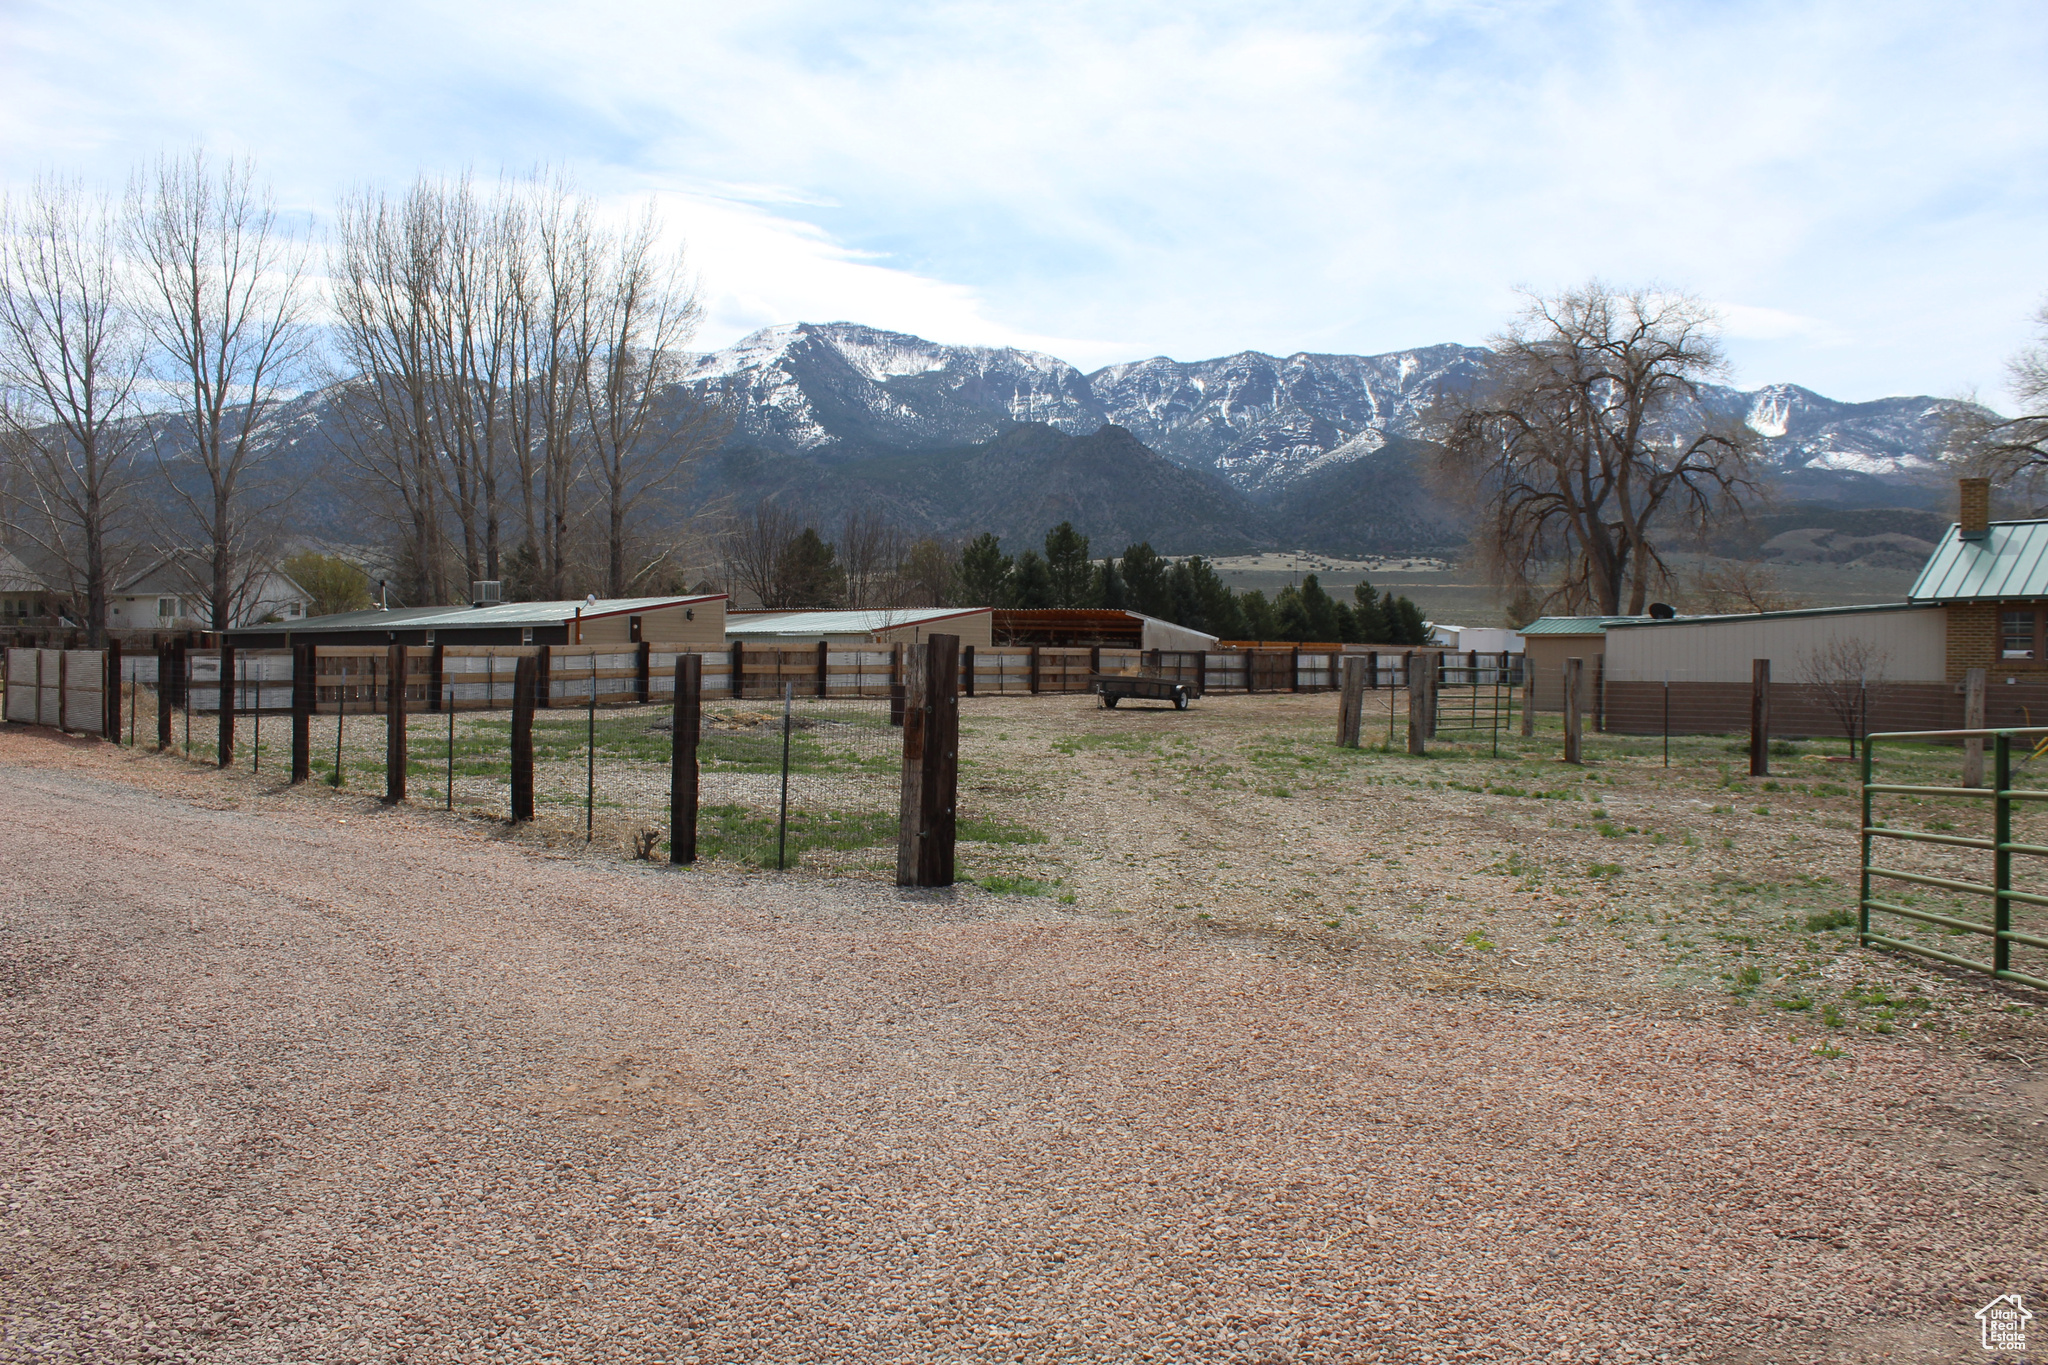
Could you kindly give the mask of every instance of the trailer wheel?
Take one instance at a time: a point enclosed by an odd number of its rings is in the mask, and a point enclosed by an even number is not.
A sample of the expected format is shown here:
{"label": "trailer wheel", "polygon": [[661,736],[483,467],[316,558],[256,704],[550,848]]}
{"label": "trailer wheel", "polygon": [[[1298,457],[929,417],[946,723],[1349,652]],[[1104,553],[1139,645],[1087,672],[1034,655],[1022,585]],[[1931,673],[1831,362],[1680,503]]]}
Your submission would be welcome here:
{"label": "trailer wheel", "polygon": [[1102,705],[1106,708],[1113,709],[1118,705],[1119,698],[1116,694],[1106,693],[1102,697]]}
{"label": "trailer wheel", "polygon": [[1189,697],[1185,690],[1177,687],[1173,695],[1173,703],[1176,710],[1186,710],[1189,704]]}

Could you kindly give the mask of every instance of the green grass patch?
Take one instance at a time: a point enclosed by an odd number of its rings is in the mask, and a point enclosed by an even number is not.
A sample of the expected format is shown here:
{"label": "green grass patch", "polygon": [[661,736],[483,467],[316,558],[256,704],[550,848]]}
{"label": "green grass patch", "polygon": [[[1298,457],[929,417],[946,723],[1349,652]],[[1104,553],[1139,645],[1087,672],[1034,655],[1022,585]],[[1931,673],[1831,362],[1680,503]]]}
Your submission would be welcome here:
{"label": "green grass patch", "polygon": [[[900,817],[878,813],[792,810],[789,815],[786,843],[786,866],[795,866],[801,854],[812,850],[845,851],[895,845],[900,827]],[[774,817],[742,805],[722,805],[699,808],[698,847],[702,857],[769,868],[776,866],[777,824]]]}

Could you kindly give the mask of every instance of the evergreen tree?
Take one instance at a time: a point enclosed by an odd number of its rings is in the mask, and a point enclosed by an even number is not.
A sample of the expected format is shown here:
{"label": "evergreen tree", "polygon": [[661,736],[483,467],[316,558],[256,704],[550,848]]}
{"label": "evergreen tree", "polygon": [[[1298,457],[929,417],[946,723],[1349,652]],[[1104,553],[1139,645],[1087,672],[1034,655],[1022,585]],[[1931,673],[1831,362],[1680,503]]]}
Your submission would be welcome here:
{"label": "evergreen tree", "polygon": [[1306,623],[1306,632],[1301,639],[1322,643],[1330,643],[1339,641],[1339,628],[1334,602],[1321,586],[1317,574],[1308,574],[1302,583],[1299,596]]}
{"label": "evergreen tree", "polygon": [[1179,622],[1223,639],[1245,639],[1249,628],[1237,596],[1222,579],[1209,562],[1200,556],[1192,556],[1176,568],[1184,568],[1192,590],[1192,599],[1196,605],[1192,618]]}
{"label": "evergreen tree", "polygon": [[1041,609],[1056,606],[1054,583],[1046,560],[1036,550],[1026,550],[1016,560],[1011,579],[1010,606],[1021,609]]}
{"label": "evergreen tree", "polygon": [[1126,548],[1120,566],[1126,587],[1129,609],[1165,620],[1173,607],[1167,584],[1168,564],[1145,541]]}
{"label": "evergreen tree", "polygon": [[1126,584],[1114,558],[1105,558],[1096,569],[1090,605],[1105,609],[1123,609],[1129,606],[1129,596]]}
{"label": "evergreen tree", "polygon": [[1070,522],[1063,521],[1045,536],[1045,562],[1052,586],[1052,606],[1074,608],[1086,606],[1094,568],[1088,556],[1089,538],[1078,533]]}
{"label": "evergreen tree", "polygon": [[1245,632],[1241,638],[1258,641],[1280,639],[1274,606],[1261,590],[1253,589],[1239,595],[1239,604],[1244,618]]}
{"label": "evergreen tree", "polygon": [[1338,633],[1333,640],[1342,643],[1352,643],[1363,642],[1364,638],[1359,632],[1356,614],[1350,605],[1337,600],[1334,604],[1334,612]]}
{"label": "evergreen tree", "polygon": [[834,547],[823,541],[815,529],[807,528],[788,544],[776,560],[774,576],[776,607],[789,608],[831,609],[842,605],[844,594],[844,572],[835,561]]}
{"label": "evergreen tree", "polygon": [[1012,582],[1013,564],[1011,558],[1001,552],[999,539],[994,533],[984,532],[967,545],[962,553],[959,569],[960,591],[964,600],[961,605],[977,607],[1006,607],[1012,605],[1013,586]]}
{"label": "evergreen tree", "polygon": [[1430,633],[1422,612],[1411,600],[1404,596],[1393,600],[1389,616],[1398,621],[1394,642],[1406,645],[1417,646],[1429,643]]}
{"label": "evergreen tree", "polygon": [[1355,614],[1358,639],[1363,642],[1391,642],[1393,638],[1392,630],[1384,612],[1379,595],[1369,581],[1362,580],[1354,588]]}
{"label": "evergreen tree", "polygon": [[1291,584],[1280,590],[1274,602],[1275,635],[1271,638],[1299,643],[1310,638],[1311,630],[1309,615],[1300,590]]}

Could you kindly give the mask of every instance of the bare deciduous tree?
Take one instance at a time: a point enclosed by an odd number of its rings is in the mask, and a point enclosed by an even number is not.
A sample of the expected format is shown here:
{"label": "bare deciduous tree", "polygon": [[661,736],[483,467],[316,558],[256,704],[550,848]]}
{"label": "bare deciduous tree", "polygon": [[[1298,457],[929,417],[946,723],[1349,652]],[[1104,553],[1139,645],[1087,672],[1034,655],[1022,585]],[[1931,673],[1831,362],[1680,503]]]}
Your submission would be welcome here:
{"label": "bare deciduous tree", "polygon": [[[128,244],[142,296],[137,312],[149,332],[159,383],[177,397],[176,418],[154,424],[158,461],[204,542],[204,570],[196,586],[213,630],[232,626],[252,581],[269,570],[265,542],[269,510],[254,483],[267,448],[265,423],[302,380],[313,334],[305,323],[308,295],[305,245],[281,223],[247,161],[228,163],[216,173],[196,151],[188,157],[160,159],[152,172],[130,184],[126,216]],[[201,478],[184,478],[188,463]]]}
{"label": "bare deciduous tree", "polygon": [[2037,342],[2014,355],[2007,365],[2010,390],[2023,410],[2017,417],[2001,418],[1973,404],[1956,404],[1950,418],[1949,454],[2004,485],[2019,485],[2039,508],[2044,485],[2048,483],[2048,302],[2036,311]]}
{"label": "bare deciduous tree", "polygon": [[1484,381],[1471,391],[1444,394],[1431,421],[1440,448],[1436,473],[1444,488],[1476,504],[1484,519],[1475,539],[1504,594],[1527,584],[1546,565],[1563,564],[1544,604],[1613,614],[1642,612],[1652,580],[1670,577],[1659,547],[1664,534],[1734,512],[1759,489],[1752,470],[1757,437],[1740,423],[1716,423],[1697,416],[1699,385],[1725,369],[1710,310],[1693,298],[1644,290],[1616,291],[1596,281],[1553,298],[1531,297],[1516,323],[1491,342],[1498,355]]}
{"label": "bare deciduous tree", "polygon": [[597,234],[593,338],[596,349],[582,370],[586,386],[583,403],[590,429],[591,462],[605,526],[605,592],[623,597],[642,574],[629,566],[628,549],[637,516],[648,496],[669,489],[682,466],[723,437],[727,427],[718,408],[677,385],[682,347],[695,332],[702,310],[679,255],[665,256],[660,249],[658,223],[651,203],[637,224],[624,232]]}
{"label": "bare deciduous tree", "polygon": [[898,526],[877,509],[864,507],[847,514],[837,543],[838,561],[844,573],[847,605],[853,608],[879,608],[903,605],[902,569],[907,549],[907,538]]}
{"label": "bare deciduous tree", "polygon": [[1889,652],[1870,640],[1837,634],[1810,649],[1799,659],[1798,680],[1813,689],[1821,704],[1837,722],[1854,755],[1858,741],[1867,730],[1870,694],[1882,690]]}
{"label": "bare deciduous tree", "polygon": [[766,498],[746,514],[736,517],[720,540],[720,552],[725,566],[723,576],[730,590],[749,592],[757,604],[765,607],[779,600],[777,569],[803,528],[802,519]]}
{"label": "bare deciduous tree", "polygon": [[1803,602],[1784,590],[1776,573],[1765,564],[1747,561],[1715,560],[1693,573],[1690,594],[1701,611],[1712,614],[1733,614],[1797,609]]}
{"label": "bare deciduous tree", "polygon": [[133,407],[143,363],[141,332],[124,297],[118,218],[111,204],[72,181],[36,181],[22,202],[0,201],[0,434],[7,458],[23,475],[26,506],[11,530],[63,566],[82,605],[88,640],[95,647],[104,641],[110,580],[116,569],[117,535],[133,484],[140,429]]}

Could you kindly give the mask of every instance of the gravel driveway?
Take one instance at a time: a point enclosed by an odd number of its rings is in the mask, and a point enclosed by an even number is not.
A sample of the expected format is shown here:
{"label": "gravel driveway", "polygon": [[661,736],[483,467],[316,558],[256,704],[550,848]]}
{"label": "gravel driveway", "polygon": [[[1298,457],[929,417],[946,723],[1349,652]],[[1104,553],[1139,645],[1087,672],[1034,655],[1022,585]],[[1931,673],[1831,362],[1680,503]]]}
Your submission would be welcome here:
{"label": "gravel driveway", "polygon": [[0,954],[5,1220],[0,1242],[0,1355],[7,1359],[274,1361],[1111,1361],[1952,1360],[1976,1353],[1972,1309],[1999,1292],[2040,1293],[2042,1092],[1954,1051],[1894,1044],[1831,1060],[1780,1033],[1715,1018],[1397,989],[1359,952],[1342,968],[1217,939],[1147,938],[1115,918],[963,891],[909,895],[863,882],[710,875],[569,861],[470,823],[315,790],[291,793],[10,727],[0,733]]}

